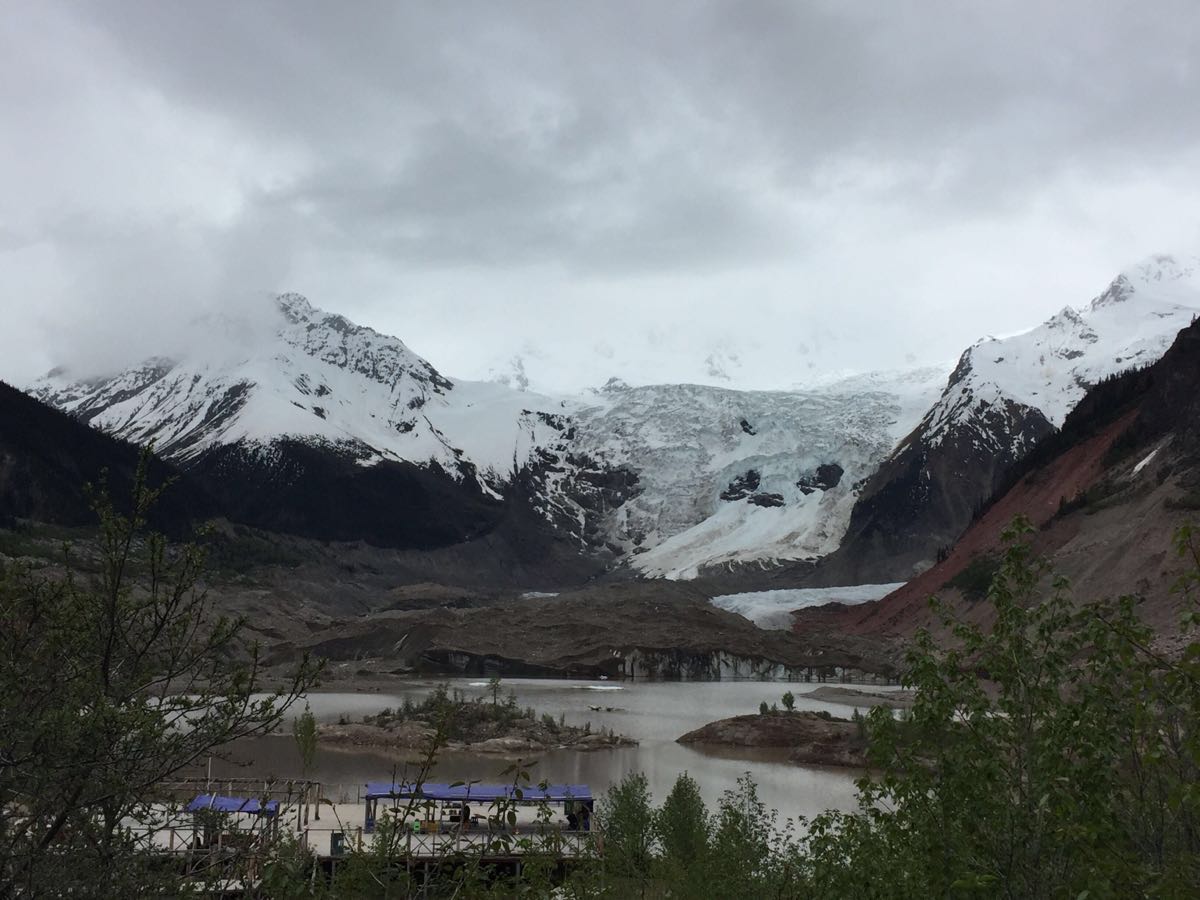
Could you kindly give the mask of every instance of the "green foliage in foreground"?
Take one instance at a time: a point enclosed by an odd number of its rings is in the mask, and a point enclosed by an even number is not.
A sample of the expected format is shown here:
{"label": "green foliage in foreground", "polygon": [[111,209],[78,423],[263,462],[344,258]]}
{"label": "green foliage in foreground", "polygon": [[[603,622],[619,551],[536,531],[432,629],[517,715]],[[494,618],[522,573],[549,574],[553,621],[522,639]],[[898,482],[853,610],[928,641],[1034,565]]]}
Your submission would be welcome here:
{"label": "green foliage in foreground", "polygon": [[902,726],[879,709],[868,720],[873,761],[884,774],[860,783],[860,812],[817,817],[802,848],[803,888],[815,896],[1076,898],[1195,897],[1200,881],[1200,645],[1195,638],[1199,562],[1195,535],[1187,528],[1177,535],[1176,549],[1196,566],[1178,585],[1188,610],[1183,619],[1187,647],[1179,658],[1167,658],[1152,650],[1152,632],[1136,619],[1134,597],[1078,609],[1068,601],[1069,587],[1022,543],[1032,529],[1019,520],[1009,532],[1010,547],[987,593],[996,619],[989,629],[949,621],[957,647],[939,652],[928,634],[921,635],[910,654],[907,684],[918,691],[910,720]]}
{"label": "green foliage in foreground", "polygon": [[143,454],[126,510],[122,510],[102,487],[92,498],[99,522],[99,557],[81,571],[65,547],[58,572],[17,564],[0,568],[0,896],[131,896],[139,892],[162,893],[179,879],[161,857],[145,852],[148,829],[163,819],[166,806],[152,803],[160,784],[230,741],[274,729],[295,699],[314,681],[315,670],[304,662],[282,690],[263,694],[259,650],[242,639],[242,623],[217,615],[200,583],[204,554],[194,545],[174,547],[146,528],[148,514],[162,489],[146,484],[148,454]]}

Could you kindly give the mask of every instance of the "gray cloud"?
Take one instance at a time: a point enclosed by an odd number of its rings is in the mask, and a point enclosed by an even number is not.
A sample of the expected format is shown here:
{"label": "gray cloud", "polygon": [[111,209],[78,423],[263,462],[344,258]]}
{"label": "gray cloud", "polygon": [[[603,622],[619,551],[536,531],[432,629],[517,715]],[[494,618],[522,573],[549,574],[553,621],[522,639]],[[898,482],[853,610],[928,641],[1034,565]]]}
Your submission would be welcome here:
{"label": "gray cloud", "polygon": [[22,379],[64,358],[94,370],[180,344],[195,314],[260,308],[271,290],[301,289],[317,303],[397,334],[449,372],[476,376],[517,351],[589,361],[545,376],[564,385],[619,363],[595,348],[631,347],[638,378],[698,378],[711,349],[740,353],[746,380],[769,387],[788,384],[830,367],[861,368],[950,356],[980,333],[1016,329],[1099,291],[1119,267],[1148,252],[1200,246],[1200,119],[1192,111],[1200,89],[1200,10],[1190,1],[1139,3],[775,2],[334,4],[288,0],[71,4],[46,1],[0,20],[0,112],[7,127],[0,157],[0,294],[8,311],[1,376]]}
{"label": "gray cloud", "polygon": [[674,268],[700,269],[780,252],[778,234],[789,225],[760,192],[708,174],[689,161],[656,159],[628,171],[578,171],[514,143],[440,124],[422,137],[419,153],[387,171],[363,163],[321,169],[284,190],[264,195],[260,201],[280,216],[303,220],[311,232],[349,247],[371,248],[407,264],[508,266],[552,262],[587,271]]}

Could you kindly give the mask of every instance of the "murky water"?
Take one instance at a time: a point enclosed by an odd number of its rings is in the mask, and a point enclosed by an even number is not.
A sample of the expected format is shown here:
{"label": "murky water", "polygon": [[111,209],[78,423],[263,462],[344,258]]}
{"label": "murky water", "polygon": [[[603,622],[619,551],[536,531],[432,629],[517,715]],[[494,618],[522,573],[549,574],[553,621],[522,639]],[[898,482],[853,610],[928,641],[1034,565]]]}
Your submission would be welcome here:
{"label": "murky water", "polygon": [[[697,780],[710,807],[746,771],[759,784],[760,796],[783,817],[811,816],[827,808],[852,808],[856,773],[841,769],[797,766],[786,762],[786,751],[766,749],[704,749],[674,743],[684,733],[721,717],[757,712],[760,702],[775,703],[789,689],[795,694],[797,709],[827,710],[836,715],[849,716],[850,706],[806,700],[803,693],[818,685],[765,682],[592,682],[550,679],[504,679],[503,691],[515,690],[519,704],[579,726],[590,722],[593,729],[608,728],[640,741],[637,747],[586,752],[563,750],[541,754],[531,772],[534,781],[587,783],[598,796],[628,772],[641,771],[646,775],[656,803],[661,802],[680,772],[687,771]],[[356,785],[404,774],[407,761],[417,754],[391,754],[383,750],[320,748],[312,776],[328,785],[341,784],[352,800]],[[275,736],[240,742],[232,747],[232,761],[213,761],[215,777],[297,777],[300,771],[299,756],[291,736]],[[428,694],[438,680],[406,680],[386,693],[314,693],[306,699],[319,721],[353,720]],[[509,760],[489,754],[443,753],[431,778],[440,781],[473,780],[498,781]],[[486,681],[475,679],[443,679],[472,697],[486,694]]]}

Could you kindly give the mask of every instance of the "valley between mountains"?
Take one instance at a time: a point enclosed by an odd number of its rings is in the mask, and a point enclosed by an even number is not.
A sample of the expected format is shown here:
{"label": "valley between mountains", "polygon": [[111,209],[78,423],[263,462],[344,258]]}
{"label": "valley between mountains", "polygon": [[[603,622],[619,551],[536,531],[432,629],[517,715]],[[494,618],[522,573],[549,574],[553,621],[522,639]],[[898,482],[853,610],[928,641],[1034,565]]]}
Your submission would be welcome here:
{"label": "valley between mountains", "polygon": [[140,445],[154,445],[156,478],[174,477],[154,524],[176,537],[209,522],[210,590],[223,609],[245,617],[273,663],[283,666],[307,652],[327,660],[334,683],[420,673],[691,677],[893,677],[914,630],[932,624],[924,599],[938,593],[968,617],[987,615],[977,592],[998,552],[1000,530],[1018,513],[1039,525],[1037,544],[1075,582],[1078,596],[1134,592],[1167,646],[1174,609],[1168,535],[1200,507],[1200,261],[1157,256],[1119,275],[1095,296],[1016,336],[980,339],[951,366],[871,373],[791,391],[747,391],[697,384],[629,385],[616,378],[580,396],[538,395],[507,383],[456,380],[394,338],[317,308],[297,293],[277,297],[275,324],[264,331],[232,321],[198,323],[206,339],[180,358],[154,358],[105,377],[79,376],[67,362],[24,390],[0,389],[0,553],[53,569],[67,537],[85,564],[92,532],[82,487],[105,471],[115,492],[128,485]]}

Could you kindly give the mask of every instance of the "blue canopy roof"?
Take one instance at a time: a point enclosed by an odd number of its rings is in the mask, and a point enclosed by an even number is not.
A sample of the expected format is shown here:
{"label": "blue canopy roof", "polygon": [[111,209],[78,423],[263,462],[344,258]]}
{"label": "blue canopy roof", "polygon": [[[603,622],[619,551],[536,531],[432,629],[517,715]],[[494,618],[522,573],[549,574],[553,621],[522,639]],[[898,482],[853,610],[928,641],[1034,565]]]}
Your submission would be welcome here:
{"label": "blue canopy roof", "polygon": [[262,814],[268,816],[276,816],[278,809],[278,801],[269,801],[263,806],[257,798],[230,797],[207,794],[199,794],[185,806],[185,810],[191,812],[203,810],[214,810],[219,812],[234,813]]}
{"label": "blue canopy roof", "polygon": [[[470,801],[489,802],[501,799],[517,799],[512,784],[472,784],[424,783],[420,785],[388,782],[369,782],[366,786],[366,799],[383,798],[421,799],[441,801]],[[521,802],[543,801],[560,802],[568,800],[579,800],[590,801],[592,797],[590,787],[584,784],[555,784],[542,787],[534,785],[521,788]]]}

